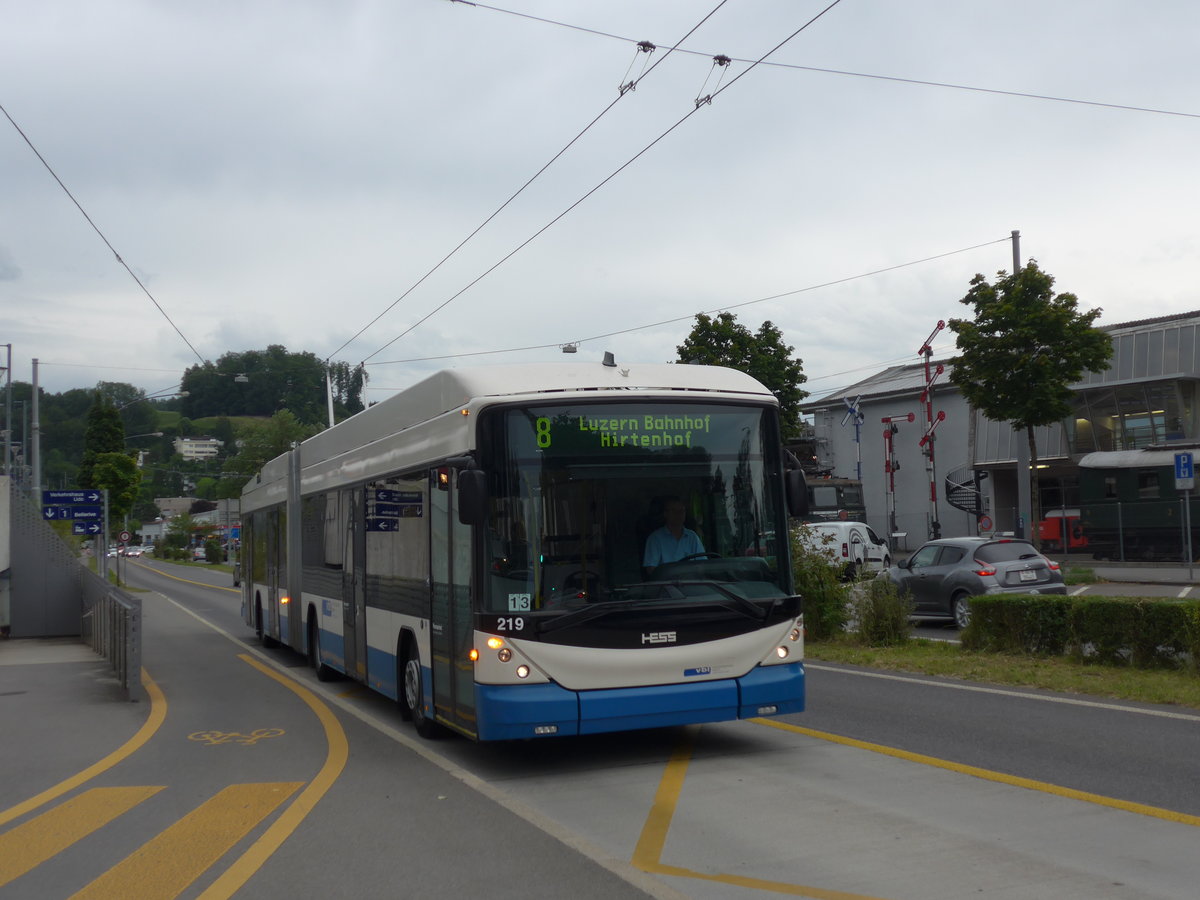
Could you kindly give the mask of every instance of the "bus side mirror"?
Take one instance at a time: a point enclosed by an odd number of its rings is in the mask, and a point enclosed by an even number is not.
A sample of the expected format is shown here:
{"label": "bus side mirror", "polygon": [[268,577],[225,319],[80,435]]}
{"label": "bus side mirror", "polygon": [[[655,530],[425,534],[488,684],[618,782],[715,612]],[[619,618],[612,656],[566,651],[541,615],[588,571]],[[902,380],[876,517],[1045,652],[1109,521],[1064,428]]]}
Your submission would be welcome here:
{"label": "bus side mirror", "polygon": [[488,501],[487,480],[485,472],[479,469],[461,469],[458,473],[457,485],[458,491],[458,519],[461,524],[470,525],[483,525],[488,519]]}
{"label": "bus side mirror", "polygon": [[785,487],[789,512],[792,517],[805,517],[809,511],[808,494],[806,480],[802,469],[793,469],[785,471]]}

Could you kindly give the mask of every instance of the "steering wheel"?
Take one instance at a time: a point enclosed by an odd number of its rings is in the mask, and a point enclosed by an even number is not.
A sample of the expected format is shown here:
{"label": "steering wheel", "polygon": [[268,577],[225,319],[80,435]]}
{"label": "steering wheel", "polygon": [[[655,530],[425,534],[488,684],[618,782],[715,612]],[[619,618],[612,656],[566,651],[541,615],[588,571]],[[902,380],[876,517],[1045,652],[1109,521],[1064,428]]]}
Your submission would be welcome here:
{"label": "steering wheel", "polygon": [[721,558],[720,554],[713,552],[700,552],[683,557],[676,562],[680,562],[704,559],[714,559]]}

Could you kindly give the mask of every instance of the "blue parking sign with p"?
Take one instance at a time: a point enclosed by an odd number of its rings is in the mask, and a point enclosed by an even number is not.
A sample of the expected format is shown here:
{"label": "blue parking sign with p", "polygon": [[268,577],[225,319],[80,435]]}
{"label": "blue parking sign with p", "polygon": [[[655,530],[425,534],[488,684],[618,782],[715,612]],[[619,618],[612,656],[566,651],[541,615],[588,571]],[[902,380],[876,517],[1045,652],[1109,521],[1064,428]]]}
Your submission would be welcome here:
{"label": "blue parking sign with p", "polygon": [[1191,490],[1194,486],[1194,460],[1192,452],[1179,452],[1174,455],[1176,488]]}

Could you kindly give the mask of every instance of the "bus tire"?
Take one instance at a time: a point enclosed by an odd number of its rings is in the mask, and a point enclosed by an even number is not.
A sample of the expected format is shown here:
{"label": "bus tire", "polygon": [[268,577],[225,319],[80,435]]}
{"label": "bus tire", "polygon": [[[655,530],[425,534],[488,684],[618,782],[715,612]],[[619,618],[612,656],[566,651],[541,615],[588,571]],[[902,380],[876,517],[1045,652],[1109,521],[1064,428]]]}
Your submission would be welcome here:
{"label": "bus tire", "polygon": [[409,719],[413,722],[416,732],[422,737],[429,739],[438,737],[440,730],[436,724],[425,712],[423,689],[423,675],[418,649],[410,644],[403,660],[401,698],[401,716],[407,711]]}
{"label": "bus tire", "polygon": [[309,662],[315,671],[318,682],[328,682],[336,680],[338,676],[337,671],[323,663],[320,644],[320,633],[314,613],[310,610],[308,621],[308,648]]}
{"label": "bus tire", "polygon": [[276,646],[276,641],[265,633],[263,610],[260,599],[256,597],[255,610],[255,629],[256,635],[261,645],[265,648],[271,648]]}

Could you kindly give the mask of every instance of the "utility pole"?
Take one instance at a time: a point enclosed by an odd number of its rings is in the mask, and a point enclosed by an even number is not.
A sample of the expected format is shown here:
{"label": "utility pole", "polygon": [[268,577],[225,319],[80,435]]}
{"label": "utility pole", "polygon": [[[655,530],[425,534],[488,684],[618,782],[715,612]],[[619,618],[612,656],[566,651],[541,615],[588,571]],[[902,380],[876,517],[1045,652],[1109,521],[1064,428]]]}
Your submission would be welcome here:
{"label": "utility pole", "polygon": [[42,475],[40,445],[39,392],[38,358],[32,358],[32,400],[31,443],[32,483],[30,487],[31,496],[39,499],[42,488]]}
{"label": "utility pole", "polygon": [[7,352],[7,358],[5,371],[6,375],[6,398],[5,403],[6,409],[5,424],[4,459],[3,471],[5,475],[11,475],[12,450],[12,343],[6,344]]}
{"label": "utility pole", "polygon": [[[1016,463],[1017,498],[1017,519],[1014,525],[1014,533],[1017,538],[1027,538],[1033,534],[1034,524],[1030,520],[1032,515],[1031,494],[1031,481],[1034,474],[1030,468],[1030,454],[1028,440],[1028,430],[1018,436],[1015,455]],[[1011,233],[1012,243],[1013,274],[1015,278],[1021,272],[1020,233],[1014,229]]]}

